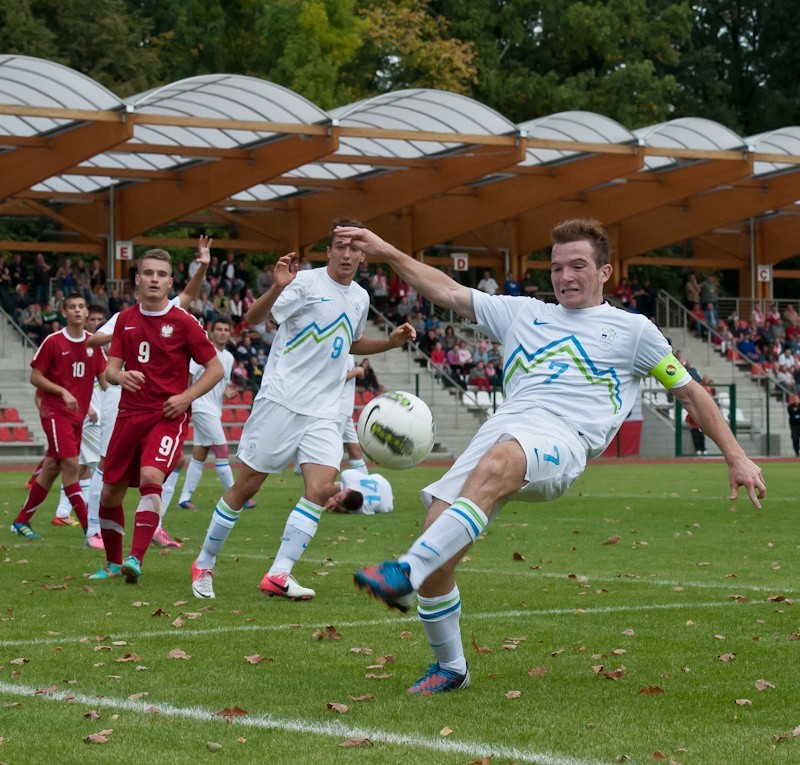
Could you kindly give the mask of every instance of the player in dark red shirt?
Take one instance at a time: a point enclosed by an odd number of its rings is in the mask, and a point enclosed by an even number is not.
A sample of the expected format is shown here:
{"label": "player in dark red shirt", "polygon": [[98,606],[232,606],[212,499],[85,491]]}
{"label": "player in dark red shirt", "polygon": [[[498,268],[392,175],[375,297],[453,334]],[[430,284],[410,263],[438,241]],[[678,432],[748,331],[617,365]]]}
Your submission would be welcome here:
{"label": "player in dark red shirt", "polygon": [[[141,259],[136,279],[141,302],[121,313],[115,326],[107,367],[107,381],[122,388],[118,418],[107,450],[99,513],[107,563],[92,578],[106,578],[121,575],[134,584],[141,574],[141,562],[157,528],[162,510],[161,498],[162,482],[181,458],[181,448],[187,432],[192,401],[212,389],[223,376],[223,370],[214,347],[196,320],[184,310],[170,304],[167,295],[173,282],[170,256],[165,250],[149,250]],[[122,548],[124,521],[122,502],[129,486],[138,486],[141,496],[135,515],[130,553],[123,561]],[[199,379],[187,388],[190,358],[206,368]]]}
{"label": "player in dark red shirt", "polygon": [[102,350],[87,348],[89,334],[84,328],[88,313],[85,298],[76,293],[65,298],[64,309],[68,323],[65,328],[46,337],[31,361],[31,383],[42,393],[39,414],[48,442],[47,452],[40,471],[31,485],[26,501],[11,527],[11,531],[29,539],[40,537],[30,527],[30,520],[47,495],[57,476],[61,471],[65,492],[78,519],[85,532],[87,524],[87,511],[80,487],[78,462],[83,421],[89,408],[94,382],[97,377],[105,387],[103,374],[106,364]]}

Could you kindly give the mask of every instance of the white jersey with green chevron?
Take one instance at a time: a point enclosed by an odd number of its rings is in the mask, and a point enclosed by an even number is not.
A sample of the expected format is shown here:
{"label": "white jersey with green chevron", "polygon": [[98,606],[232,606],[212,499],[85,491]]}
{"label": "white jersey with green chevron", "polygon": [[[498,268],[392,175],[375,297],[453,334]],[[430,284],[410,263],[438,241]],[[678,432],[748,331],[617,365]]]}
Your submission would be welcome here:
{"label": "white jersey with green chevron", "polygon": [[[646,317],[615,308],[607,304],[583,309],[568,309],[530,297],[489,296],[473,289],[472,302],[477,321],[504,343],[503,383],[506,399],[497,412],[521,413],[542,408],[557,416],[576,433],[586,445],[589,459],[602,453],[634,404],[641,379],[671,353],[671,347],[659,330]],[[679,380],[686,372],[682,367],[673,372]]]}
{"label": "white jersey with green chevron", "polygon": [[339,420],[342,395],[351,343],[362,337],[370,304],[368,293],[354,282],[345,287],[331,279],[325,267],[299,272],[292,283],[283,290],[272,309],[272,316],[280,326],[272,346],[257,398],[274,401],[297,413],[324,419]]}

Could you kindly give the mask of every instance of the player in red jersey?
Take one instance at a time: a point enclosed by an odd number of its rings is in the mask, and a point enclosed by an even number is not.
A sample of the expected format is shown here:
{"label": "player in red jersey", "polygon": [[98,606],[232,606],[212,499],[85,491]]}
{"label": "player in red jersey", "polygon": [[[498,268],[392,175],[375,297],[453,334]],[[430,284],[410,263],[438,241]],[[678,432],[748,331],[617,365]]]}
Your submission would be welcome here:
{"label": "player in red jersey", "polygon": [[[108,562],[92,578],[106,578],[121,575],[130,583],[137,582],[141,573],[141,562],[158,526],[162,510],[161,495],[163,481],[180,459],[189,421],[191,402],[211,390],[223,376],[223,370],[214,347],[196,320],[184,310],[170,304],[167,295],[173,282],[170,256],[165,250],[147,251],[141,259],[136,279],[141,303],[121,313],[114,329],[107,367],[107,381],[122,388],[118,417],[107,451],[99,513],[101,532]],[[138,486],[141,496],[135,515],[130,553],[123,561],[122,540],[124,521],[122,502],[129,486]],[[200,377],[187,389],[190,358],[206,368]]]}
{"label": "player in red jersey", "polygon": [[67,319],[67,327],[46,337],[31,361],[31,383],[41,392],[40,417],[48,442],[47,452],[40,471],[32,483],[26,500],[11,527],[11,531],[29,539],[40,537],[31,528],[30,521],[37,508],[42,504],[57,476],[61,471],[66,494],[78,520],[85,532],[87,524],[87,511],[80,487],[78,458],[80,450],[82,425],[89,407],[95,378],[105,387],[104,371],[106,364],[102,351],[87,348],[89,334],[84,328],[88,313],[84,296],[74,293],[65,298],[64,309]]}

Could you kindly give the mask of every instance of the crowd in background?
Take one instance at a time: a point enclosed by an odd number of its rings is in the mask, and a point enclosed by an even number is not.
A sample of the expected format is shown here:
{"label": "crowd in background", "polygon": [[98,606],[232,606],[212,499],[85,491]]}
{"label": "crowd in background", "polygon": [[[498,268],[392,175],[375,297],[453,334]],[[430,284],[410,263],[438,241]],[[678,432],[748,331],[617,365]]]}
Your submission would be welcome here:
{"label": "crowd in background", "polygon": [[[444,322],[412,288],[380,264],[373,267],[362,263],[355,281],[370,293],[376,324],[410,322],[416,329],[423,365],[430,364],[438,381],[465,389],[490,391],[502,389],[503,352],[501,344],[482,337],[460,335],[456,326]],[[0,258],[0,304],[35,344],[67,325],[63,310],[65,296],[77,292],[110,315],[133,305],[136,265],[132,264],[127,289],[107,294],[107,275],[98,258],[64,257],[52,264],[41,252],[32,257],[17,253],[8,258]],[[782,313],[775,303],[765,315],[757,309],[746,319],[734,313],[719,319],[720,288],[714,274],[699,280],[695,273],[689,273],[684,283],[684,305],[690,313],[691,326],[698,337],[714,342],[723,353],[733,349],[791,393],[800,391],[800,315],[791,304]],[[255,275],[247,266],[244,257],[229,251],[223,256],[213,256],[197,299],[187,309],[207,326],[222,315],[232,322],[231,349],[235,356],[234,381],[240,388],[258,390],[277,327],[272,322],[250,328],[242,318],[257,297],[272,285],[274,264],[267,262]],[[621,278],[612,297],[622,308],[655,319],[656,293],[648,278]],[[501,285],[487,268],[476,279],[478,289],[488,294],[535,295],[539,289],[531,269],[518,282],[510,272]],[[173,275],[175,293],[183,289],[198,268],[198,263],[175,261]],[[358,379],[359,388],[375,391],[382,389],[371,366],[369,379]],[[300,258],[298,269],[312,268],[307,258]]]}

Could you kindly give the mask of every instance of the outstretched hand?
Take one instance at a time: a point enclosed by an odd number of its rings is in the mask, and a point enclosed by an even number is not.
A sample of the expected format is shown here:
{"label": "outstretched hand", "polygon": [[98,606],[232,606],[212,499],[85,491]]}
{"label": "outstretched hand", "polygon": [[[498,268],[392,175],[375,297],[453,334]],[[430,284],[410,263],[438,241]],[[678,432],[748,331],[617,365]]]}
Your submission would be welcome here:
{"label": "outstretched hand", "polygon": [[356,247],[366,254],[369,255],[381,254],[394,248],[369,229],[360,227],[344,226],[337,226],[334,231],[334,234],[349,238],[352,246]]}
{"label": "outstretched hand", "polygon": [[389,336],[389,343],[391,348],[402,347],[406,342],[415,340],[417,335],[416,330],[411,324],[406,322],[395,328]]}
{"label": "outstretched hand", "polygon": [[729,499],[734,500],[738,498],[740,487],[745,488],[752,503],[756,508],[761,509],[760,500],[766,497],[766,486],[760,468],[748,458],[745,457],[729,466],[729,481],[731,488]]}
{"label": "outstretched hand", "polygon": [[200,235],[198,242],[198,245],[196,261],[202,264],[208,265],[210,262],[210,250],[214,239],[204,235]]}
{"label": "outstretched hand", "polygon": [[296,252],[292,252],[280,257],[277,261],[274,268],[274,283],[282,289],[289,285],[295,279],[297,272],[296,266],[293,262],[296,257]]}

